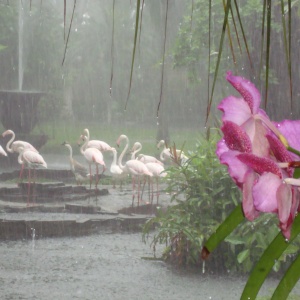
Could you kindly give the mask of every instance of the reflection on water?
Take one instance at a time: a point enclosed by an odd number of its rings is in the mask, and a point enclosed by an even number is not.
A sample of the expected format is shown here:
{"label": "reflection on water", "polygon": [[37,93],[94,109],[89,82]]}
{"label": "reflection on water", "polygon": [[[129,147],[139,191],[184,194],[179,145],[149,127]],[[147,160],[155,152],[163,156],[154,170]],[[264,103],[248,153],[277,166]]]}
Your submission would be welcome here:
{"label": "reflection on water", "polygon": [[[153,256],[148,244],[142,243],[140,234],[115,234],[111,233],[78,238],[34,239],[34,229],[31,240],[25,241],[12,241],[2,242],[0,246],[1,263],[0,268],[0,291],[1,299],[62,299],[209,299],[238,299],[245,283],[243,279],[223,278],[210,274],[202,274],[202,270],[194,271],[177,270],[160,261],[144,260],[140,257]],[[270,285],[264,289],[264,293],[269,293]]]}

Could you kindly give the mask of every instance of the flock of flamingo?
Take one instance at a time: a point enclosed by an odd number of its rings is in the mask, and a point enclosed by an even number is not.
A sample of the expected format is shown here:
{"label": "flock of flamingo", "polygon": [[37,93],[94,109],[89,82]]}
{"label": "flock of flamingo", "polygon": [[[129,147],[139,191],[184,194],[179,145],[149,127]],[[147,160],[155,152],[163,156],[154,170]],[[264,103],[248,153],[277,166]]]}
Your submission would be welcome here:
{"label": "flock of flamingo", "polygon": [[[166,144],[162,139],[157,145],[157,149],[163,148],[160,154],[160,161],[153,156],[142,154],[136,155],[141,151],[142,147],[141,143],[136,142],[131,149],[131,158],[123,163],[123,159],[129,148],[129,140],[127,136],[121,133],[116,143],[119,148],[123,141],[125,141],[125,145],[118,159],[116,148],[112,147],[103,141],[97,140],[90,140],[89,129],[84,129],[77,142],[80,147],[80,151],[88,164],[89,170],[73,158],[72,146],[66,142],[62,144],[69,149],[69,155],[70,167],[75,177],[77,184],[81,184],[85,179],[89,178],[90,184],[90,190],[93,179],[91,167],[95,164],[95,188],[97,189],[100,178],[107,168],[104,159],[103,152],[111,151],[113,155],[113,159],[110,168],[110,172],[114,180],[120,180],[122,185],[122,180],[128,176],[132,176],[132,207],[134,204],[134,200],[137,193],[138,206],[142,198],[141,183],[143,181],[145,185],[147,179],[149,179],[149,189],[151,189],[151,197],[150,202],[153,203],[154,194],[153,179],[156,179],[156,185],[157,205],[159,198],[159,191],[158,184],[159,178],[167,176],[164,166],[164,162],[171,162],[174,158],[171,149],[167,148]],[[11,134],[11,139],[7,142],[6,147],[7,152],[12,153],[18,153],[18,162],[21,166],[20,175],[20,181],[24,167],[28,167],[28,191],[27,206],[30,205],[30,196],[31,168],[34,172],[33,179],[35,183],[35,170],[40,167],[47,168],[47,164],[42,156],[35,147],[25,141],[15,140],[15,133],[11,130],[7,130],[2,134],[2,138]],[[187,160],[183,152],[179,151],[174,155],[180,157],[182,161]],[[7,156],[6,152],[0,144],[0,155]],[[99,173],[99,167],[103,167],[101,173]],[[136,188],[136,180],[137,182],[137,191]]]}

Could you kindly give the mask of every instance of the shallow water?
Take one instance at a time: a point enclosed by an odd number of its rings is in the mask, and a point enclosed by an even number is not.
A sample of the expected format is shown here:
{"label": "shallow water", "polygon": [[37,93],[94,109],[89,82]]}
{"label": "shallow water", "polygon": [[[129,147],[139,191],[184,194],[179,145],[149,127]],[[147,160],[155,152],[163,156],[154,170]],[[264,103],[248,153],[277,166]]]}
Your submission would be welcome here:
{"label": "shallow water", "polygon": [[[0,291],[1,299],[125,299],[214,299],[219,300],[238,299],[245,283],[243,278],[221,277],[203,272],[180,271],[160,261],[143,260],[142,257],[152,257],[153,255],[149,245],[142,242],[140,233],[114,233],[108,232],[98,235],[76,238],[69,238],[45,239],[22,241],[9,241],[0,243],[0,255],[1,259],[0,272]],[[264,293],[268,293],[274,282],[269,282],[264,289]]]}

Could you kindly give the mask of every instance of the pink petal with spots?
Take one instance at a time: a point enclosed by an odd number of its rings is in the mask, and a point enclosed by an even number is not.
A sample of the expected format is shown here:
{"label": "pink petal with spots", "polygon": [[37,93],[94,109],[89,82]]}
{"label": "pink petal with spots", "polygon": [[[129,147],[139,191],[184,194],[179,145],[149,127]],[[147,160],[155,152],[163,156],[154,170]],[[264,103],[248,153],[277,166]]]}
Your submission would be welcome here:
{"label": "pink petal with spots", "polygon": [[269,213],[277,213],[278,207],[278,203],[276,195],[277,195],[277,191],[278,187],[282,184],[282,180],[279,179],[279,177],[272,173],[265,173],[261,176],[257,182],[254,186],[252,191],[253,195],[253,199],[254,207],[259,211]]}
{"label": "pink petal with spots", "polygon": [[263,157],[259,157],[253,154],[249,153],[242,153],[237,155],[238,159],[256,172],[260,174],[262,174],[266,172],[270,172],[274,174],[280,178],[282,178],[282,171],[274,161],[268,158]]}
{"label": "pink petal with spots", "polygon": [[235,150],[248,153],[252,152],[252,145],[249,137],[246,133],[241,127],[234,123],[230,121],[224,121],[223,125],[221,129],[224,134],[224,139],[226,144],[230,150]]}
{"label": "pink petal with spots", "polygon": [[246,79],[242,77],[238,76],[233,76],[231,71],[228,71],[226,77],[226,78],[237,91],[241,94],[244,99],[248,104],[251,110],[252,114],[256,114],[258,111],[260,105],[261,99],[260,93],[259,92],[253,83]]}

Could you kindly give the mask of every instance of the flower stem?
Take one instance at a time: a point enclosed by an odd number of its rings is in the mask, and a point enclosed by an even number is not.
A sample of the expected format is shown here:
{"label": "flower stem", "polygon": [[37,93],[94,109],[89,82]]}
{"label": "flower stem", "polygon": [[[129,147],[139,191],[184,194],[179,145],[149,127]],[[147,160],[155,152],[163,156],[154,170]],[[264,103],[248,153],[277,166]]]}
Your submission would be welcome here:
{"label": "flower stem", "polygon": [[288,152],[289,151],[299,156],[300,156],[300,151],[297,150],[289,146],[287,148]]}

